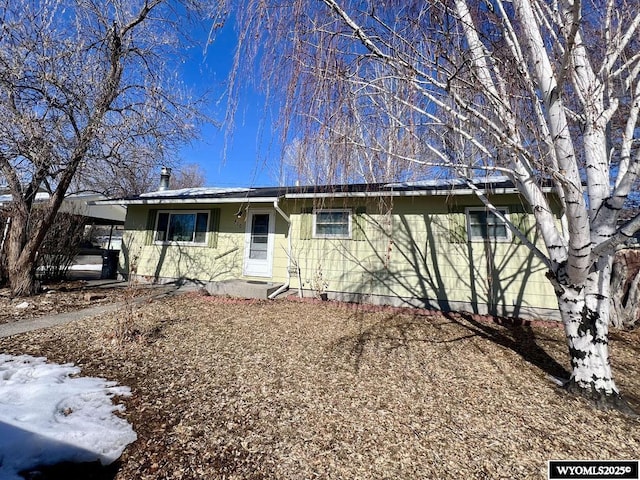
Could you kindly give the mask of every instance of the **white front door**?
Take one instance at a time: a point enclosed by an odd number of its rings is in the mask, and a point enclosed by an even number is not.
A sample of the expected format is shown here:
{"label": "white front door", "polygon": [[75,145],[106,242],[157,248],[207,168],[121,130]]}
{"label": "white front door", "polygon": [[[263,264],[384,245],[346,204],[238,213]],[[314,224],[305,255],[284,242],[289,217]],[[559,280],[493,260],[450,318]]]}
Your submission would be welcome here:
{"label": "white front door", "polygon": [[244,265],[243,274],[246,276],[272,277],[272,269],[274,238],[275,224],[274,212],[266,210],[250,210],[247,215],[245,242]]}

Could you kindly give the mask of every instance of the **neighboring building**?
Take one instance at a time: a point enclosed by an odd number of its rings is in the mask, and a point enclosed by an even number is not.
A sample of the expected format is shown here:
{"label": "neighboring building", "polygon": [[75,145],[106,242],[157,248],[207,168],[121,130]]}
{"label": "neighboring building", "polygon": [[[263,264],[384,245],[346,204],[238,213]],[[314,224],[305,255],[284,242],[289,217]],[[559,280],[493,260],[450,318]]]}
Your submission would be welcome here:
{"label": "neighboring building", "polygon": [[[58,212],[86,217],[85,235],[92,231],[91,239],[96,242],[90,247],[83,247],[68,269],[68,276],[75,278],[115,278],[115,266],[120,247],[126,213],[126,208],[118,204],[110,204],[100,205],[95,203],[108,198],[103,195],[82,193],[68,195],[63,201]],[[0,186],[0,212],[11,205],[13,198],[7,186]],[[10,214],[0,215],[3,221],[1,226],[3,230],[0,245],[0,252],[4,255],[4,247],[11,219]],[[36,194],[35,205],[43,204],[51,199],[49,193],[45,191],[40,191]],[[45,271],[45,267],[40,266],[39,272]]]}
{"label": "neighboring building", "polygon": [[[556,296],[545,274],[545,267],[511,231],[486,209],[465,183],[454,180],[391,184],[266,188],[198,188],[152,192],[126,199],[98,203],[126,205],[127,213],[119,267],[120,274],[149,282],[192,281],[214,286],[237,285],[233,280],[282,286],[276,294],[288,289],[300,289],[305,297],[326,293],[329,298],[379,304],[402,305],[526,317],[558,318]],[[536,235],[535,220],[515,188],[505,177],[487,179],[475,183],[511,221],[544,251],[544,245]]]}
{"label": "neighboring building", "polygon": [[[89,224],[94,225],[106,226],[114,229],[123,224],[126,216],[126,208],[119,204],[108,204],[100,205],[95,203],[108,198],[100,194],[74,194],[66,196],[60,207],[59,211],[65,213],[87,217]],[[0,208],[11,206],[12,200],[12,196],[8,188],[4,186],[0,186]],[[50,197],[49,193],[45,191],[40,191],[36,194],[35,203],[42,204],[48,201]]]}

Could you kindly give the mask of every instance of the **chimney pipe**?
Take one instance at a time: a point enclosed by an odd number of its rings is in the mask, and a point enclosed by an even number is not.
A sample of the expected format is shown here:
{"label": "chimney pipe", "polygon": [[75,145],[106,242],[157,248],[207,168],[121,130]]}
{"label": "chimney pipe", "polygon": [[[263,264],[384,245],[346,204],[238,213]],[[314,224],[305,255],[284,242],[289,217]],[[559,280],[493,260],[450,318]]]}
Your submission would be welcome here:
{"label": "chimney pipe", "polygon": [[170,178],[171,174],[171,168],[167,167],[162,167],[161,171],[160,182],[159,186],[158,191],[164,191],[169,189]]}

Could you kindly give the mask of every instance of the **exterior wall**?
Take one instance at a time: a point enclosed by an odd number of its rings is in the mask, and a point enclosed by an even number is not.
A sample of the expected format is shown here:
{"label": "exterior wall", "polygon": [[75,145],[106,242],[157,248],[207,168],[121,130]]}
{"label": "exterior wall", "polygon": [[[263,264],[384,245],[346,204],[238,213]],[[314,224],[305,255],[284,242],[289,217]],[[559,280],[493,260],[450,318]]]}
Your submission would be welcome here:
{"label": "exterior wall", "polygon": [[[287,257],[286,253],[288,224],[282,217],[275,212],[275,234],[273,254],[273,270],[271,278],[243,276],[243,265],[245,244],[246,214],[239,219],[236,215],[239,208],[239,204],[208,205],[200,203],[196,206],[173,205],[162,205],[161,210],[208,210],[214,208],[220,208],[219,228],[215,247],[208,246],[158,245],[150,241],[151,236],[148,229],[149,206],[129,205],[125,226],[126,232],[123,239],[119,270],[120,275],[132,274],[138,279],[151,282],[162,282],[174,280],[185,280],[199,282],[221,281],[240,278],[244,279],[282,283],[286,280],[287,270]],[[273,210],[273,205],[255,205],[256,208]]]}
{"label": "exterior wall", "polygon": [[[302,286],[308,296],[325,289],[330,298],[385,304],[421,306],[446,310],[456,310],[512,316],[557,318],[557,303],[554,291],[545,276],[545,268],[517,238],[507,242],[467,241],[464,208],[481,205],[475,197],[456,197],[457,205],[447,204],[444,197],[397,197],[382,199],[324,203],[326,208],[345,206],[367,211],[357,221],[365,230],[364,240],[355,239],[345,240],[309,239],[301,234],[302,214],[311,204],[299,204],[294,208],[292,235],[293,256],[300,267]],[[527,230],[530,238],[535,239],[533,216],[525,213],[521,211],[509,213]],[[515,209],[521,202],[516,196],[505,197],[498,203]],[[544,246],[538,238],[537,244],[544,252]]]}
{"label": "exterior wall", "polygon": [[[245,277],[242,273],[245,245],[245,216],[237,219],[239,204],[198,205],[197,209],[220,208],[220,222],[216,248],[198,246],[155,245],[149,242],[147,230],[149,206],[129,206],[120,269],[127,273],[130,264],[138,277],[151,281],[185,279],[203,282],[243,279],[284,283],[287,279],[289,240],[292,267],[299,267],[299,277],[295,268],[291,268],[290,289],[302,288],[306,297],[326,292],[330,298],[383,304],[415,306],[512,316],[558,318],[556,297],[541,262],[517,239],[504,242],[471,241],[467,240],[464,208],[481,205],[474,196],[416,197],[292,200],[281,201],[280,206],[291,218],[291,238],[288,237],[289,224],[268,204],[251,206],[274,211],[276,221],[272,278]],[[329,239],[313,238],[309,231],[313,208],[347,208],[352,210],[352,239]],[[524,213],[518,197],[504,195],[494,201],[497,205],[510,207],[511,219],[525,229],[529,238],[536,239],[532,215]],[[538,247],[544,251],[544,244],[537,238]]]}

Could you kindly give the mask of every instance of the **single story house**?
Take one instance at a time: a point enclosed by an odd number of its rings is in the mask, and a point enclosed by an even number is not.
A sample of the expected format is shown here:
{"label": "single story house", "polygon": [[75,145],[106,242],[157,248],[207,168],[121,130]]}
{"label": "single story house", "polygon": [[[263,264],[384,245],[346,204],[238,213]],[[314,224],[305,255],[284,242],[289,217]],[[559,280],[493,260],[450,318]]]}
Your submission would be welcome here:
{"label": "single story house", "polygon": [[[165,189],[107,203],[126,205],[127,213],[118,273],[146,282],[192,281],[207,285],[214,291],[235,293],[224,289],[225,285],[240,289],[239,283],[271,286],[272,297],[290,288],[305,296],[325,295],[332,299],[402,306],[412,306],[522,317],[558,318],[556,296],[545,274],[545,267],[497,217],[486,210],[477,196],[463,181],[448,180],[407,183],[255,188],[193,188],[177,190]],[[544,246],[537,234],[533,215],[507,177],[490,177],[474,183],[524,233],[544,251]]]}

